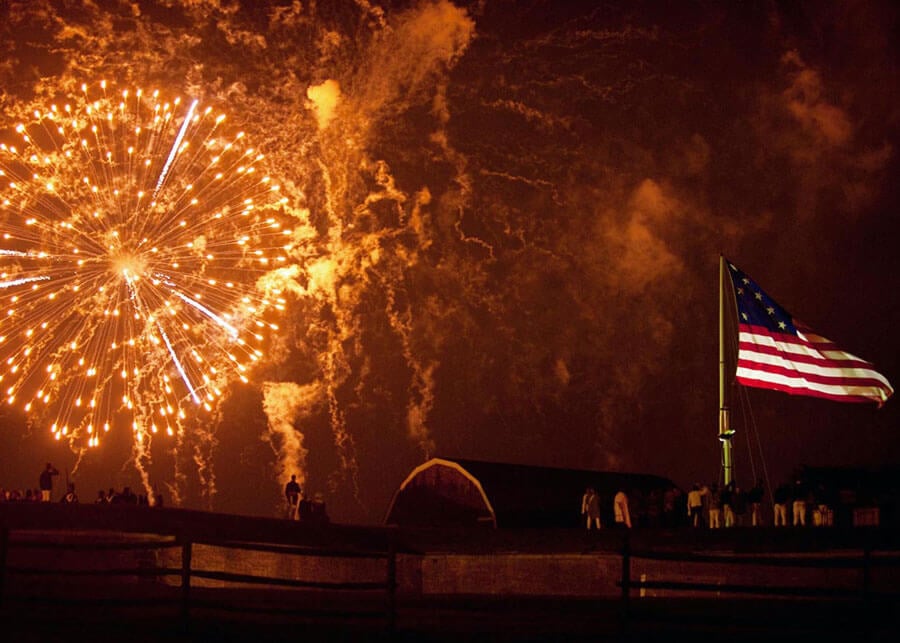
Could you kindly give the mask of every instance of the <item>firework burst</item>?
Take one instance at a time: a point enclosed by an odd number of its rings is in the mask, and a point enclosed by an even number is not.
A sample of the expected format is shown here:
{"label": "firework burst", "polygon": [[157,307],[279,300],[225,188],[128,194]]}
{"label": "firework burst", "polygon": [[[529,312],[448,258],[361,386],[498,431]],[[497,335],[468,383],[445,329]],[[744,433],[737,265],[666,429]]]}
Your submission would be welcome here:
{"label": "firework burst", "polygon": [[247,379],[250,367],[264,357],[266,339],[284,302],[277,296],[259,294],[255,283],[261,275],[282,265],[290,251],[291,230],[282,225],[285,198],[263,168],[263,155],[245,143],[243,133],[228,129],[224,116],[194,100],[164,99],[157,91],[114,91],[103,82],[54,104],[31,109],[28,118],[0,133],[0,388],[7,403],[21,408],[29,417],[46,423],[56,438],[97,447],[104,433],[119,424],[127,424],[139,443],[159,432],[173,435],[193,408],[211,410],[229,382]]}

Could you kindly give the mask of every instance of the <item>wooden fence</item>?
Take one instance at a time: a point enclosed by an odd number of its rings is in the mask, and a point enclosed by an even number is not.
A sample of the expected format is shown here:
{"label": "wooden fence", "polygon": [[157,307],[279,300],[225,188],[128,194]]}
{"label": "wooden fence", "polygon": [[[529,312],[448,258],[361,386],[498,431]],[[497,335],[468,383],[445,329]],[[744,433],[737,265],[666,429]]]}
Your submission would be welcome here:
{"label": "wooden fence", "polygon": [[[333,525],[315,529],[291,521],[240,517],[167,509],[45,505],[13,507],[0,505],[0,608],[6,603],[67,601],[86,606],[109,605],[111,590],[116,605],[159,606],[170,616],[178,616],[187,624],[204,612],[258,612],[264,616],[283,615],[285,619],[360,619],[393,632],[397,624],[398,552],[412,560],[425,553],[405,541],[416,537],[404,532],[403,546],[397,529]],[[801,553],[786,551],[779,554],[758,550],[742,554],[707,550],[712,535],[679,530],[661,537],[645,529],[634,533],[606,531],[588,555],[612,560],[609,605],[619,605],[629,628],[629,615],[637,605],[634,592],[651,592],[667,598],[680,595],[722,597],[754,595],[774,599],[788,598],[828,604],[835,601],[898,606],[900,557],[893,537],[879,547],[877,540],[861,548]],[[759,568],[847,570],[852,582],[835,585],[758,582]],[[463,598],[417,596],[404,605],[404,618],[452,602],[463,620],[469,611],[482,609],[497,597],[483,597],[481,608],[477,595]],[[347,565],[335,561],[333,568],[345,571],[345,578],[327,577],[332,564],[311,567],[320,571],[303,580],[296,574],[280,573],[293,558],[348,559]],[[29,579],[54,581],[71,577],[82,595],[64,598],[42,591],[49,583],[26,595]],[[488,531],[468,535],[482,554],[490,555],[500,540],[506,549],[514,535]],[[678,574],[679,565],[717,570],[721,583]],[[236,556],[220,558],[245,564],[210,564],[212,551],[236,551]],[[760,532],[752,537],[795,537],[802,534]],[[135,584],[107,583],[106,579],[131,577]],[[615,579],[615,561],[621,557],[621,578]],[[95,579],[97,590],[95,595],[84,589]],[[555,552],[544,553],[552,570]],[[573,543],[583,538],[580,532],[571,533]],[[521,545],[534,535],[520,534]],[[644,576],[634,570],[654,570]],[[599,602],[583,609],[597,610]],[[356,560],[372,561],[358,566]],[[641,607],[654,601],[639,601]]]}
{"label": "wooden fence", "polygon": [[[640,619],[636,618],[633,592],[637,590],[642,597],[647,592],[664,592],[669,600],[690,594],[699,603],[704,596],[717,602],[730,599],[739,600],[748,596],[775,601],[791,599],[786,605],[798,606],[815,604],[820,609],[842,613],[850,607],[855,612],[864,614],[866,618],[860,620],[860,630],[870,635],[878,620],[874,615],[880,614],[881,627],[896,631],[893,615],[900,602],[900,585],[897,581],[900,558],[895,547],[879,551],[868,545],[859,550],[846,550],[806,554],[797,552],[779,555],[758,553],[699,553],[687,551],[667,551],[663,549],[633,549],[627,533],[621,544],[622,562],[621,577],[617,584],[621,590],[621,610],[624,631],[629,631]],[[790,584],[782,578],[777,582],[741,582],[754,575],[740,571],[748,568],[780,568],[786,570],[812,570],[820,572],[831,570],[848,570],[843,576],[845,582],[838,584]],[[683,564],[728,571],[724,582],[708,582],[673,577],[672,565],[668,567],[668,573],[656,574],[657,578],[648,579],[644,573],[635,579],[633,568],[636,561],[652,561],[659,563],[658,568],[665,568],[666,563]],[[872,582],[875,571],[888,572],[877,584]]]}
{"label": "wooden fence", "polygon": [[[58,592],[8,595],[11,577],[16,577],[18,587],[29,586],[21,581],[48,576],[59,582],[67,578],[88,579],[132,578],[158,581],[135,592],[122,592],[122,584],[110,586],[120,593],[118,600],[134,606],[172,605],[187,624],[196,609],[292,614],[314,617],[316,611],[303,604],[309,593],[281,593],[279,601],[247,602],[247,587],[381,595],[383,599],[360,601],[371,609],[344,610],[330,609],[320,611],[330,618],[352,617],[382,619],[390,631],[396,624],[396,540],[391,530],[339,527],[311,528],[287,521],[246,518],[230,520],[211,514],[133,507],[120,508],[83,506],[79,508],[54,506],[0,509],[0,606],[11,601],[93,604],[107,604],[112,597],[108,593],[94,597],[76,596],[69,599]],[[345,580],[305,580],[269,574],[239,573],[198,565],[194,552],[197,547],[275,554],[281,557],[298,557],[381,561],[382,577]],[[80,566],[45,564],[44,560],[73,553],[97,554],[133,552],[133,564],[109,567],[93,565]],[[146,555],[169,550],[175,552],[170,558],[180,565],[140,564]],[[204,592],[198,597],[197,579],[213,581],[222,587],[243,588],[241,592]],[[126,542],[102,542],[113,533]],[[16,564],[10,556],[20,560],[29,564]],[[336,604],[361,603],[338,600]]]}

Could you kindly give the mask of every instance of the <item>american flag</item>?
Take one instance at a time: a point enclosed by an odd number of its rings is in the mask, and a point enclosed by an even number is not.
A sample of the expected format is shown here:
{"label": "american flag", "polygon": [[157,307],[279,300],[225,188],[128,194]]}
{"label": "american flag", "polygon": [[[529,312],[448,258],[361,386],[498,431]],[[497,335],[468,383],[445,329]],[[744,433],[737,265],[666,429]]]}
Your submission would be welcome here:
{"label": "american flag", "polygon": [[736,380],[745,385],[782,391],[790,394],[819,397],[845,402],[875,402],[880,406],[891,396],[893,390],[887,379],[873,368],[872,364],[842,350],[831,341],[819,335],[793,317],[770,297],[750,278],[730,262],[726,261],[737,301],[739,344]]}

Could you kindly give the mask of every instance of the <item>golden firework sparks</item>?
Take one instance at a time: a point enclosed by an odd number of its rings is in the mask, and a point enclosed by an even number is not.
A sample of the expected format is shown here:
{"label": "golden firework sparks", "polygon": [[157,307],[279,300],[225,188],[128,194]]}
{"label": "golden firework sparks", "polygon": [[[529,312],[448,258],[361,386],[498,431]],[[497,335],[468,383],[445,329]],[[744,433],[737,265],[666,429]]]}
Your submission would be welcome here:
{"label": "golden firework sparks", "polygon": [[271,317],[284,307],[283,299],[257,294],[256,279],[285,263],[292,232],[282,224],[285,199],[263,168],[263,155],[246,143],[243,133],[228,129],[224,116],[194,100],[166,99],[158,91],[112,91],[103,81],[59,103],[35,108],[28,119],[0,132],[0,389],[7,403],[46,420],[56,438],[97,446],[103,433],[119,422],[131,426],[139,442],[160,431],[171,435],[192,406],[210,410],[230,380],[247,380],[249,369],[264,356],[266,333],[275,327]]}

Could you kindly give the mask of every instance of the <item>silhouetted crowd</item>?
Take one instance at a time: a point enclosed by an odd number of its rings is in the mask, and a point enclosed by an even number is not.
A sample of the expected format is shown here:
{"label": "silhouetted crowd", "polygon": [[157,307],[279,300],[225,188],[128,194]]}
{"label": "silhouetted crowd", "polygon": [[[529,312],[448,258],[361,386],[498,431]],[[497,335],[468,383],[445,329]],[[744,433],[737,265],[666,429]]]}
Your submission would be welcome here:
{"label": "silhouetted crowd", "polygon": [[[633,489],[603,496],[589,486],[582,497],[581,508],[582,524],[589,530],[610,526],[661,527],[665,528],[686,527],[717,529],[721,528],[773,526],[778,527],[821,527],[877,524],[878,517],[874,516],[867,522],[867,512],[877,511],[876,504],[845,490],[838,490],[833,486],[798,479],[780,484],[768,495],[762,479],[747,490],[734,483],[726,485],[695,483],[687,494],[677,487],[647,490]],[[881,502],[882,520],[888,506]]]}
{"label": "silhouetted crowd", "polygon": [[[51,463],[47,463],[39,476],[37,488],[15,489],[8,490],[0,487],[0,502],[54,502],[53,493],[53,479],[60,474]],[[99,490],[93,504],[109,504],[162,507],[164,503],[163,495],[156,488],[151,495],[143,493],[136,494],[126,485],[120,492],[111,486],[108,490]],[[80,503],[75,483],[67,482],[65,491],[58,501],[62,504],[76,504]]]}
{"label": "silhouetted crowd", "polygon": [[[162,507],[164,503],[162,493],[156,492],[150,495],[144,493],[136,494],[127,485],[118,491],[113,488],[107,490],[99,490],[93,504],[108,504],[146,506]],[[21,502],[27,503],[56,502],[63,504],[77,504],[81,502],[77,493],[75,483],[69,483],[65,492],[58,500],[51,498],[44,500],[40,489],[7,489],[0,487],[0,502],[14,503]]]}
{"label": "silhouetted crowd", "polygon": [[782,483],[772,493],[772,521],[768,520],[763,510],[765,491],[761,480],[752,489],[745,491],[733,483],[720,487],[715,483],[708,486],[696,483],[687,495],[687,515],[691,526],[715,529],[732,527],[773,525],[777,527],[834,526],[834,499],[823,485],[812,487],[799,480],[792,483]]}
{"label": "silhouetted crowd", "polygon": [[702,486],[697,482],[687,495],[686,513],[690,526],[714,528],[744,526],[762,526],[764,521],[762,506],[764,494],[763,484],[761,479],[752,489],[745,491],[732,482],[721,488],[715,483],[709,486]]}

